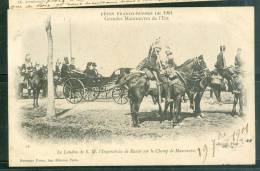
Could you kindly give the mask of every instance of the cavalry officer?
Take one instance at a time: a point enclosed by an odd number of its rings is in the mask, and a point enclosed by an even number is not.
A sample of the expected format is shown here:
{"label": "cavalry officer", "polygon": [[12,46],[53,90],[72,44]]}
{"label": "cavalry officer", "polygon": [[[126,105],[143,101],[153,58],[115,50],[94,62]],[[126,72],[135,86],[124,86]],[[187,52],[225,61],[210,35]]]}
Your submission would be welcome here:
{"label": "cavalry officer", "polygon": [[237,49],[237,53],[235,57],[235,63],[234,63],[237,70],[238,68],[239,72],[242,66],[243,68],[243,64],[241,58],[241,54],[242,50],[243,49],[239,48]]}
{"label": "cavalry officer", "polygon": [[[160,42],[160,38],[157,38],[154,43],[151,44],[148,54],[148,58],[147,56],[137,67],[137,69],[145,72],[149,80],[154,80],[154,77],[156,80],[158,85],[159,85],[164,82],[163,78],[160,75],[160,54],[162,48],[161,47]],[[166,93],[166,102],[171,102],[169,93]],[[149,82],[147,87],[145,95],[147,96],[149,93]],[[162,85],[164,86],[168,86],[168,84],[166,83]],[[159,62],[159,67],[158,65]]]}
{"label": "cavalry officer", "polygon": [[162,67],[163,69],[172,68],[176,68],[177,66],[175,62],[174,61],[173,54],[171,50],[170,51],[170,47],[167,46],[165,52],[165,57],[162,61]]}
{"label": "cavalry officer", "polygon": [[155,80],[159,81],[159,68],[157,64],[158,61],[157,60],[162,49],[160,45],[160,38],[159,38],[154,42],[152,43],[149,49],[148,56],[144,59],[139,64],[137,67],[137,69],[145,72],[148,78],[148,79],[152,80],[157,79]]}
{"label": "cavalry officer", "polygon": [[217,63],[216,61],[215,66],[217,70],[221,75],[223,71],[223,70],[226,66],[225,55],[225,46],[220,46],[220,51],[218,55],[217,56]]}
{"label": "cavalry officer", "polygon": [[21,71],[23,77],[24,75],[24,81],[27,83],[28,89],[31,89],[30,75],[33,70],[33,65],[31,61],[30,54],[26,54],[25,58],[25,62],[22,66]]}
{"label": "cavalry officer", "polygon": [[234,82],[232,75],[226,71],[225,70],[226,66],[225,55],[225,46],[220,46],[220,52],[217,57],[217,61],[215,65],[217,72],[227,80],[233,91],[233,93],[236,92],[236,88],[237,89]]}

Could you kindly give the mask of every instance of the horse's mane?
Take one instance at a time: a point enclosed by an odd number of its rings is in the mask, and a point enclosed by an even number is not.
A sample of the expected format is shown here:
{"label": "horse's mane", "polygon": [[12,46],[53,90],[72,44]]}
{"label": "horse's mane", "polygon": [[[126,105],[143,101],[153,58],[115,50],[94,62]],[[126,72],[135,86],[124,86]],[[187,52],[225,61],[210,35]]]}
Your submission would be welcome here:
{"label": "horse's mane", "polygon": [[176,69],[178,69],[182,68],[194,60],[194,58],[189,58],[191,59],[186,60],[184,63],[179,66],[176,67]]}

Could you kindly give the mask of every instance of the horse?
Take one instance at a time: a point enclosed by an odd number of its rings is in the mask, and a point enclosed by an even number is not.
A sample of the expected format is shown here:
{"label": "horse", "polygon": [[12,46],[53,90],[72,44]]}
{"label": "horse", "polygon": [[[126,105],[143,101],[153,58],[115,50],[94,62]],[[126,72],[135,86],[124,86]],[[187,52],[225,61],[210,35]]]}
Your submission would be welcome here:
{"label": "horse", "polygon": [[[164,111],[162,116],[165,117],[168,108],[170,105],[170,118],[173,122],[173,126],[182,121],[181,114],[181,107],[182,97],[187,94],[190,101],[190,108],[194,110],[194,113],[199,115],[201,114],[200,103],[203,93],[205,89],[209,82],[209,71],[205,62],[202,55],[201,56],[190,59],[186,61],[181,65],[175,69],[171,68],[167,69],[165,75],[168,79],[169,88],[171,97],[175,101],[170,103],[165,103]],[[152,96],[158,96],[154,91]],[[155,98],[158,104],[159,104],[158,98]],[[166,91],[163,87],[162,92]],[[193,102],[195,100],[195,109]],[[174,105],[174,111],[172,110]],[[195,93],[196,95],[194,100]]]}
{"label": "horse", "polygon": [[46,68],[43,67],[38,70],[34,69],[31,73],[29,80],[30,81],[33,92],[33,107],[35,108],[39,107],[38,101],[40,92],[41,89],[45,90],[43,89],[47,88],[47,72]]}
{"label": "horse", "polygon": [[31,87],[29,85],[28,80],[29,74],[26,74],[22,72],[22,67],[18,67],[16,78],[18,84],[17,85],[18,90],[17,91],[17,97],[22,98],[23,98],[24,95],[23,92],[24,89],[27,89],[28,94],[28,98],[30,98],[31,94]]}
{"label": "horse", "polygon": [[[182,83],[179,79],[175,80],[174,85],[168,81],[171,84],[166,86],[160,86],[161,92],[161,97],[164,98],[165,98],[167,91],[170,91],[170,98],[174,100],[174,102],[168,102],[170,103],[165,102],[165,105],[163,113],[160,112],[162,112],[162,108],[159,99],[159,93],[158,88],[154,88],[149,90],[149,95],[151,95],[153,100],[155,104],[158,104],[160,117],[160,122],[161,122],[166,119],[172,120],[176,118],[174,117],[173,116],[173,105],[175,101],[175,110],[180,110],[181,108],[181,104],[182,98],[185,94],[185,87],[183,83]],[[170,106],[170,116],[169,118],[166,114],[169,104]],[[165,74],[164,77],[168,78]],[[177,108],[178,104],[180,106]],[[177,85],[178,87],[178,88],[176,87]],[[180,112],[182,111],[177,111]]]}
{"label": "horse", "polygon": [[[214,74],[212,74],[210,88],[211,86],[210,98],[213,98],[213,93],[214,93],[216,97],[218,102],[221,102],[221,92],[223,91],[228,92],[232,92],[234,95],[233,106],[231,114],[233,116],[238,114],[239,115],[243,116],[244,112],[243,107],[245,102],[244,95],[244,90],[243,83],[242,78],[243,80],[243,75],[239,69],[235,67],[232,66],[228,67],[227,67],[224,72],[225,72],[231,76],[234,84],[236,85],[237,89],[235,92],[233,86],[231,86],[231,79],[229,82],[225,79],[220,74],[215,71],[211,72]],[[236,106],[239,101],[239,113],[236,112]]]}

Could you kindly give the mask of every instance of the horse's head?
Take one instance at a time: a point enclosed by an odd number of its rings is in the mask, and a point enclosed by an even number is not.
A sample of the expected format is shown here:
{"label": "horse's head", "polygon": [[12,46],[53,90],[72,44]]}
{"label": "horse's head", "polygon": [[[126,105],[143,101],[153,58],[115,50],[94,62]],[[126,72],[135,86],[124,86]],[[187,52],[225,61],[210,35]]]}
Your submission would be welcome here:
{"label": "horse's head", "polygon": [[205,61],[204,60],[203,55],[200,55],[200,56],[190,59],[183,63],[181,66],[177,67],[177,70],[179,70],[185,73],[190,75],[195,74],[201,74],[199,75],[203,74],[205,77],[208,73],[209,75],[209,71],[208,69]]}

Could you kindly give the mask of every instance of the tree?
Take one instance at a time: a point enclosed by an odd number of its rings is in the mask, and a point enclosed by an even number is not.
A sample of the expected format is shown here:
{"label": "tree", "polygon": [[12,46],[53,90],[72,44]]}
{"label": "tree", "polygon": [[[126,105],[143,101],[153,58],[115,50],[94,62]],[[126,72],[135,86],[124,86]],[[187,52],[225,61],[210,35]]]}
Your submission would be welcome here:
{"label": "tree", "polygon": [[53,42],[51,30],[51,18],[50,16],[47,18],[46,25],[45,29],[46,28],[48,43],[48,57],[47,61],[48,65],[48,103],[47,112],[47,116],[55,116],[55,108],[54,91],[53,73]]}

